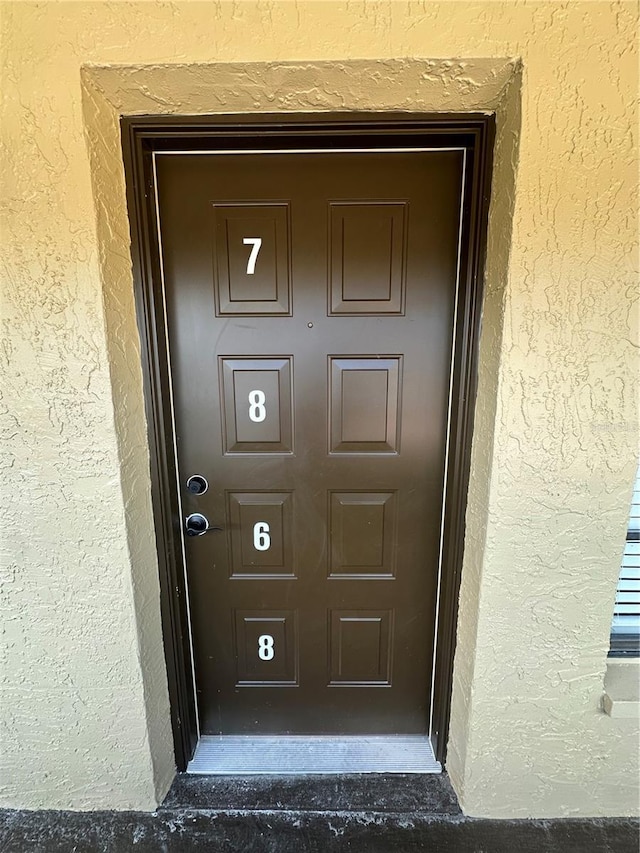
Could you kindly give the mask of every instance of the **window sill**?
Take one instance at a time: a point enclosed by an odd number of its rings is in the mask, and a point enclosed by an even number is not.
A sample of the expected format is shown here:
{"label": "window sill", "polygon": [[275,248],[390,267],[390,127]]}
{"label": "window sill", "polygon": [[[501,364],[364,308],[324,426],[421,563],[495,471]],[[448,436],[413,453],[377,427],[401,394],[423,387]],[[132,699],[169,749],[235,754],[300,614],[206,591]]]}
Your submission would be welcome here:
{"label": "window sill", "polygon": [[612,718],[637,718],[640,714],[640,657],[633,658],[612,658],[608,660],[604,684],[605,692],[603,698],[603,710]]}

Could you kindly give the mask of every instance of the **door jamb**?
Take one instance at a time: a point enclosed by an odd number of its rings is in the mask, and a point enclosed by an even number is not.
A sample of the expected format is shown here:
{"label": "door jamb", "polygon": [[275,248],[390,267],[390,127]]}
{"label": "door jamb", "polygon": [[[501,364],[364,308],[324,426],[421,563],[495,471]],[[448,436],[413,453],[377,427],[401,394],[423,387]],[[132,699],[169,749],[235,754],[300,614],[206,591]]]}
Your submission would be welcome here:
{"label": "door jamb", "polygon": [[442,573],[437,624],[437,644],[435,678],[435,701],[432,738],[435,756],[444,766],[449,723],[460,578],[464,545],[465,517],[477,376],[478,349],[495,126],[495,115],[484,113],[441,114],[417,113],[294,113],[282,114],[195,116],[138,116],[121,118],[121,132],[128,206],[137,322],[140,336],[145,406],[148,428],[153,510],[160,578],[161,612],[177,770],[184,771],[197,743],[195,696],[190,676],[192,663],[184,579],[173,445],[173,427],[170,414],[164,320],[160,295],[157,239],[152,216],[154,189],[150,163],[152,151],[167,148],[203,146],[263,147],[294,138],[301,144],[334,147],[332,140],[355,136],[397,144],[399,137],[417,139],[424,145],[435,138],[440,146],[448,139],[467,148],[469,155],[465,196],[457,330],[454,345],[454,372],[446,491]]}

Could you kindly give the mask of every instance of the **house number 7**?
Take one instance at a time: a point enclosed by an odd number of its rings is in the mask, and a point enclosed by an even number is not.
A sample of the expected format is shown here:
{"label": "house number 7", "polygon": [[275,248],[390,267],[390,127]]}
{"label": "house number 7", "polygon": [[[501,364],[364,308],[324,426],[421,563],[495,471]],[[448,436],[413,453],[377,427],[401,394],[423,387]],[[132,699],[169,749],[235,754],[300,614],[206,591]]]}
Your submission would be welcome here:
{"label": "house number 7", "polygon": [[247,274],[252,276],[255,272],[255,267],[259,251],[260,251],[262,240],[261,238],[243,238],[243,245],[251,245],[252,247],[247,264]]}

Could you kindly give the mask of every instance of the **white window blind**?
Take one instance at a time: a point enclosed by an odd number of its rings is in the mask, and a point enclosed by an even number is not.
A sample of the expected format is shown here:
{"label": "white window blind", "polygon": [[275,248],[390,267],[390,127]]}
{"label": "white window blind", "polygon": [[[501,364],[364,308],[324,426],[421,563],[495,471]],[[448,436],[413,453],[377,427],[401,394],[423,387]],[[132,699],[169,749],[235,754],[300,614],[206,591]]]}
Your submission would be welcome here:
{"label": "white window blind", "polygon": [[618,583],[611,634],[611,653],[616,654],[640,654],[640,468],[637,472],[632,501],[627,539]]}

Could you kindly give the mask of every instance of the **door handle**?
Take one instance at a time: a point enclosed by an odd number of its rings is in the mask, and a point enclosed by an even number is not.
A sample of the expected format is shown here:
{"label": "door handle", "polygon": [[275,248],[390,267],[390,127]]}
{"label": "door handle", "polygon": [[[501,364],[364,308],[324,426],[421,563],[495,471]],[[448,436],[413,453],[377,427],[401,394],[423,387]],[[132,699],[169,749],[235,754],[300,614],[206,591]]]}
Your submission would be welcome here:
{"label": "door handle", "polygon": [[208,519],[202,513],[192,513],[185,519],[185,524],[187,536],[200,536],[211,531],[220,531],[224,528],[210,525]]}

